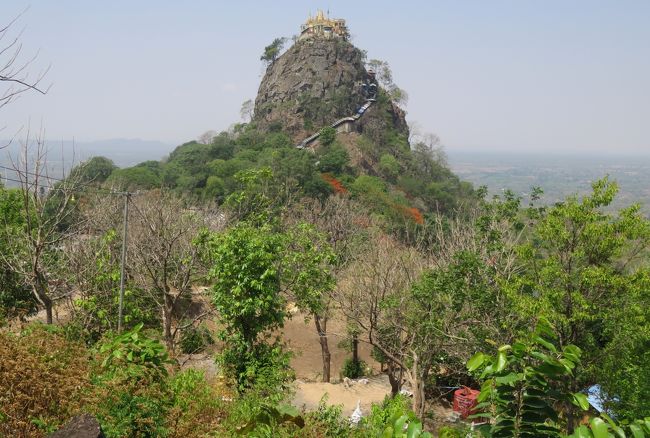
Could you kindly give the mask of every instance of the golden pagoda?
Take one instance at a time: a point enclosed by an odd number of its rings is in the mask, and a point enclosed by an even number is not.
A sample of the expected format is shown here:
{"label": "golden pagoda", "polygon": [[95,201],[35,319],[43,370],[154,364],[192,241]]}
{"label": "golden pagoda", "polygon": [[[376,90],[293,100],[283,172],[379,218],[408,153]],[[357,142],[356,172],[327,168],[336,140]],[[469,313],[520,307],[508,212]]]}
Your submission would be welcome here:
{"label": "golden pagoda", "polygon": [[333,37],[338,37],[347,40],[349,37],[349,33],[344,19],[335,19],[331,18],[321,10],[318,10],[316,16],[312,18],[311,13],[306,22],[301,27],[300,39],[311,38],[309,37],[319,36],[328,38]]}

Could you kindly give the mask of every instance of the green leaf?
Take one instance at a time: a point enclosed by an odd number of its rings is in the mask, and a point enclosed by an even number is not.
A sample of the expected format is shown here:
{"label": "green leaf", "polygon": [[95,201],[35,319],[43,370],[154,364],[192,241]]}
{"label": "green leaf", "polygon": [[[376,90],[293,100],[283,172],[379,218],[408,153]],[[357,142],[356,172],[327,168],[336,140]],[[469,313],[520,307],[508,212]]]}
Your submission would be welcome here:
{"label": "green leaf", "polygon": [[401,435],[404,429],[405,424],[408,419],[408,416],[404,415],[403,415],[397,419],[394,424],[394,430]]}
{"label": "green leaf", "polygon": [[624,431],[605,413],[602,413],[601,416],[606,419],[606,420],[609,424],[609,425],[619,438],[626,438]]}
{"label": "green leaf", "polygon": [[593,438],[593,436],[591,432],[586,426],[582,425],[575,429],[573,434],[568,437],[570,438]]}
{"label": "green leaf", "polygon": [[537,343],[543,346],[550,351],[555,352],[557,351],[555,346],[550,342],[546,341],[545,339],[540,336],[536,336],[534,339]]}
{"label": "green leaf", "polygon": [[483,353],[479,352],[478,352],[469,359],[467,363],[467,367],[470,372],[472,372],[479,368],[484,362],[486,358],[486,357]]}
{"label": "green leaf", "polygon": [[645,434],[642,429],[638,425],[634,424],[630,424],[629,427],[632,433],[634,438],[645,438]]}
{"label": "green leaf", "polygon": [[416,438],[421,436],[422,428],[422,424],[418,421],[411,421],[408,427],[406,437],[409,438]]}
{"label": "green leaf", "polygon": [[495,380],[498,384],[504,384],[509,385],[513,383],[522,379],[521,375],[517,373],[510,373],[506,375],[501,377],[496,377]]}
{"label": "green leaf", "polygon": [[505,367],[507,362],[506,353],[502,351],[498,352],[496,367],[496,372],[499,372],[506,368]]}
{"label": "green leaf", "polygon": [[590,405],[586,395],[582,393],[576,393],[572,394],[573,398],[572,399],[572,403],[576,406],[580,407],[584,411],[588,410]]}
{"label": "green leaf", "polygon": [[591,428],[594,438],[609,438],[608,425],[600,418],[597,417],[590,420],[590,424]]}

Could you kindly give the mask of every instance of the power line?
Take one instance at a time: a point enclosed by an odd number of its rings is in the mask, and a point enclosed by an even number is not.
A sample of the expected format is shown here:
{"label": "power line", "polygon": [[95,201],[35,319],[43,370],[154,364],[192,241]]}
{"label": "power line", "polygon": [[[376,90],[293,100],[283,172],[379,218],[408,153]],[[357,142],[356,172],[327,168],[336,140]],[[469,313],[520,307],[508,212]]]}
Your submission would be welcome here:
{"label": "power line", "polygon": [[64,182],[65,180],[66,179],[54,178],[56,177],[51,177],[47,175],[38,174],[38,173],[27,170],[19,170],[12,167],[5,166],[0,164],[0,168],[14,172],[18,174],[24,174],[41,178],[45,178],[49,180],[53,180],[59,182]]}
{"label": "power line", "polygon": [[[100,194],[122,195],[130,192],[126,191],[120,191],[93,186],[91,181],[86,183],[80,183],[70,188],[70,190],[77,190],[84,189]],[[49,181],[66,182],[67,180],[43,175],[28,171],[17,170],[6,166],[0,165],[1,169],[9,170],[17,174],[23,174],[46,179]],[[32,185],[48,188],[52,191],[62,191],[65,189],[53,187],[45,183],[32,183]],[[26,180],[18,180],[4,176],[3,179],[7,181],[11,181],[22,185],[30,183]],[[134,192],[129,194],[135,194]]]}

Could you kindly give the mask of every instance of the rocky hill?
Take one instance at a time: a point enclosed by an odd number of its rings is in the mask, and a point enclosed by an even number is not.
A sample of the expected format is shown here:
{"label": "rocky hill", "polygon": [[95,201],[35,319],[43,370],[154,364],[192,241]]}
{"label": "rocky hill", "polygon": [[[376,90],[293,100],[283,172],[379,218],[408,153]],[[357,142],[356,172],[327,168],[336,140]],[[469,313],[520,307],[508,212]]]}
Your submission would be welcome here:
{"label": "rocky hill", "polygon": [[[114,170],[106,181],[107,185],[137,190],[166,187],[200,200],[209,200],[221,203],[240,189],[242,172],[262,168],[270,170],[274,179],[268,186],[282,193],[279,198],[292,191],[292,198],[308,197],[322,199],[334,194],[347,194],[361,201],[369,211],[378,214],[398,228],[414,222],[420,225],[428,212],[451,212],[465,199],[473,196],[471,186],[460,181],[435,154],[434,145],[420,144],[411,145],[404,112],[395,102],[395,87],[379,60],[366,63],[365,53],[350,43],[345,35],[331,36],[315,34],[302,37],[279,57],[271,56],[256,98],[252,123],[240,124],[207,140],[191,141],[179,146],[163,162],[150,161],[128,168]],[[373,80],[365,65],[373,65],[377,71],[374,77],[379,84],[378,92],[370,94],[370,86],[361,87]],[[311,136],[339,120],[355,114],[360,116],[337,125],[337,131],[327,130],[317,137]]]}
{"label": "rocky hill", "polygon": [[[366,101],[360,86],[368,75],[364,64],[365,54],[350,43],[340,38],[311,38],[298,41],[268,67],[259,88],[255,104],[255,121],[260,129],[268,131],[276,127],[288,133],[295,142],[317,130],[332,123],[339,118],[352,115]],[[382,130],[386,128],[394,129],[403,134],[408,134],[404,111],[386,100],[387,105],[376,105],[365,115],[356,126],[358,132]]]}

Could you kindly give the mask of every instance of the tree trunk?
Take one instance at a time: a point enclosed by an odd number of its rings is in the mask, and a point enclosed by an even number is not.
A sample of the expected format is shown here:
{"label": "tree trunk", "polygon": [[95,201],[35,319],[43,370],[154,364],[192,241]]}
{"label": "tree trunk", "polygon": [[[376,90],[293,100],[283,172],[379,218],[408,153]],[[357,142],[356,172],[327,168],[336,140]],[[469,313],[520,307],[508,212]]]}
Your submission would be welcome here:
{"label": "tree trunk", "polygon": [[358,338],[356,334],[354,334],[352,340],[352,359],[355,363],[358,362]]}
{"label": "tree trunk", "polygon": [[46,318],[46,323],[50,325],[53,324],[53,306],[52,301],[48,298],[45,304]]}
{"label": "tree trunk", "polygon": [[391,387],[391,397],[395,397],[401,389],[402,378],[401,367],[400,367],[389,360],[387,367],[387,373]]}
{"label": "tree trunk", "polygon": [[323,370],[322,381],[326,383],[330,383],[331,373],[331,355],[329,350],[327,334],[327,317],[321,317],[317,315],[314,315],[314,320],[317,332],[319,336],[319,340],[321,348],[323,365]]}
{"label": "tree trunk", "polygon": [[42,279],[40,273],[35,274],[36,280],[33,288],[33,292],[38,302],[43,305],[46,313],[46,324],[53,324],[53,303],[47,292],[47,288]]}
{"label": "tree trunk", "polygon": [[173,298],[166,292],[164,296],[163,315],[163,337],[167,346],[169,352],[173,354],[173,343],[172,328]]}
{"label": "tree trunk", "polygon": [[423,418],[425,405],[425,396],[424,389],[425,377],[423,371],[419,369],[419,362],[418,355],[414,353],[413,360],[413,364],[410,377],[413,394],[413,403],[412,408],[413,410],[419,418]]}
{"label": "tree trunk", "polygon": [[[576,426],[576,411],[571,403],[566,403],[565,413],[567,421],[567,434],[573,434]],[[579,391],[578,386],[575,379],[571,379],[571,380],[568,386],[569,391],[572,393]]]}

